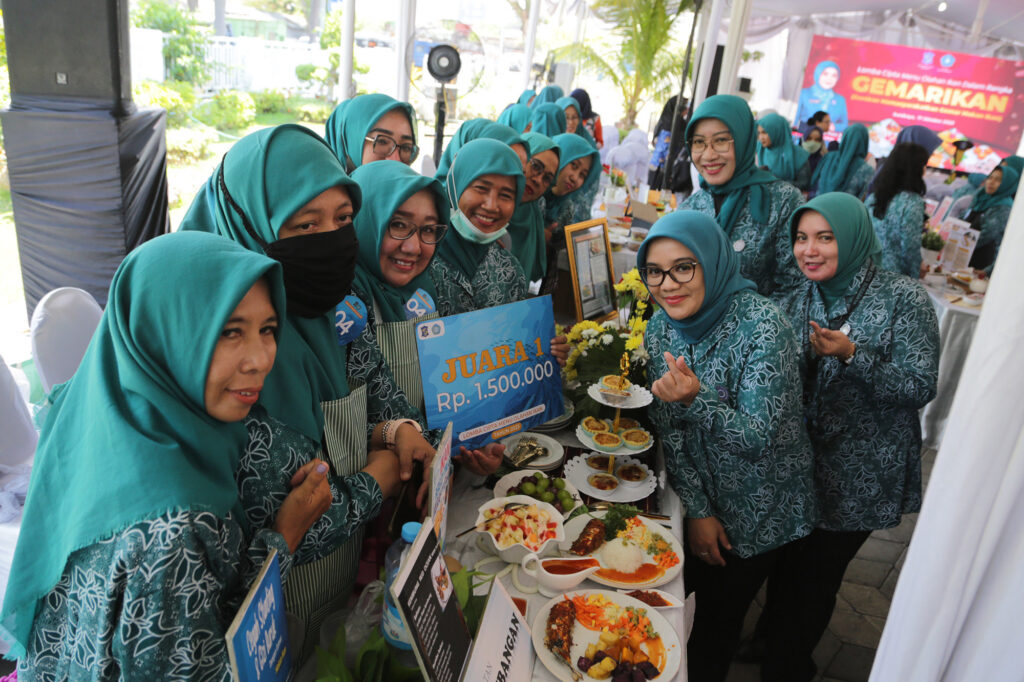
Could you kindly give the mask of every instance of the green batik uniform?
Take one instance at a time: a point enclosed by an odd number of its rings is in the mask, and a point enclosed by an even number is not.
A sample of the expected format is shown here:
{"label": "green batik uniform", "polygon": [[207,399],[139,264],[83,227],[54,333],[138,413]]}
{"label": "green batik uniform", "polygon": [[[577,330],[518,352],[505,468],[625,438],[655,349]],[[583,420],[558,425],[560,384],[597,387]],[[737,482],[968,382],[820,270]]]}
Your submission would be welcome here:
{"label": "green batik uniform", "polygon": [[874,215],[875,195],[869,196],[865,204],[869,211],[875,232],[882,246],[881,268],[906,275],[914,279],[918,279],[921,262],[921,237],[925,220],[925,209],[924,198],[917,193],[904,191],[892,197],[883,218],[879,219]]}
{"label": "green batik uniform", "polygon": [[177,233],[152,239],[129,254],[113,277],[107,307],[74,378],[54,389],[53,406],[41,436],[0,622],[22,680],[103,679],[231,679],[224,633],[269,551],[276,550],[285,582],[293,559],[284,538],[273,530],[250,527],[241,511],[234,475],[247,436],[242,424],[221,422],[205,412],[205,382],[224,323],[258,278],[265,278],[276,310],[285,312],[280,266],[223,238],[206,234]]}

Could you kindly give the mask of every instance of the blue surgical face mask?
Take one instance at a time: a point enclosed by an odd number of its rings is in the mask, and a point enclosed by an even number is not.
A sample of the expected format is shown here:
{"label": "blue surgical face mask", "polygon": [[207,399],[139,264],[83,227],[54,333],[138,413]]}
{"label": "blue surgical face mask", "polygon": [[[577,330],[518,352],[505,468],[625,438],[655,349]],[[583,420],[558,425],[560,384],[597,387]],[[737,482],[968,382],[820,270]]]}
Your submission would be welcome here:
{"label": "blue surgical face mask", "polygon": [[492,243],[504,235],[507,231],[507,223],[499,229],[492,232],[485,232],[473,225],[469,218],[464,215],[461,210],[457,209],[451,214],[451,221],[454,228],[462,237],[471,242],[484,245]]}

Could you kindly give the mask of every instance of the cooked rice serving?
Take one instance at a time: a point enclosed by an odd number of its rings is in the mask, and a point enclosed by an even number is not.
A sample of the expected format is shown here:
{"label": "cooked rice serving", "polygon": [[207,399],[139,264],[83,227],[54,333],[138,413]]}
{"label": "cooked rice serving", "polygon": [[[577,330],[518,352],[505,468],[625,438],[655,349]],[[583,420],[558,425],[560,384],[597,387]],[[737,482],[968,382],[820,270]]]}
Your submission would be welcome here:
{"label": "cooked rice serving", "polygon": [[603,566],[623,573],[630,574],[636,572],[645,562],[644,553],[637,544],[625,541],[621,538],[617,538],[605,543],[600,550]]}

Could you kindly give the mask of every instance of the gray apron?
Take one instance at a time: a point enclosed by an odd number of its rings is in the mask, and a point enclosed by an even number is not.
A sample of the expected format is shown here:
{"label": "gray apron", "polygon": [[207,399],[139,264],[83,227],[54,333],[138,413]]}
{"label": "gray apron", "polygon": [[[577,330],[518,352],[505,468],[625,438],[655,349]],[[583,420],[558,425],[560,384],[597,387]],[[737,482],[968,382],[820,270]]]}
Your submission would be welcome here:
{"label": "gray apron", "polygon": [[[288,612],[301,620],[304,626],[304,635],[300,660],[307,658],[319,642],[319,629],[326,616],[345,607],[355,583],[361,551],[364,529],[360,528],[341,545],[327,556],[307,564],[292,566],[284,589]],[[359,471],[365,466],[367,454],[367,424],[366,385],[350,390],[349,396],[320,404],[324,417],[324,445],[327,455],[321,450],[316,456],[330,462],[334,472],[340,476],[349,476]]]}
{"label": "gray apron", "polygon": [[424,321],[437,318],[439,314],[435,312],[410,320],[395,322],[381,322],[379,306],[374,302],[376,323],[375,330],[378,345],[384,358],[387,362],[398,385],[404,392],[410,404],[424,414],[424,397],[414,325]]}

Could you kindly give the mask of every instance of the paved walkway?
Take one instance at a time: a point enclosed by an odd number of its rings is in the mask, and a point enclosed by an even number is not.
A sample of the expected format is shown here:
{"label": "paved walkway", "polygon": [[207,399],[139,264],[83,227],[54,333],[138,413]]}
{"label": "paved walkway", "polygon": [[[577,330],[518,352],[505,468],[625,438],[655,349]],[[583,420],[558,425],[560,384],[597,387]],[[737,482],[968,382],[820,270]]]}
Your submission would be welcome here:
{"label": "paved walkway", "polygon": [[[867,682],[875,654],[918,515],[909,513],[898,527],[872,533],[848,568],[837,601],[829,627],[813,654],[820,674],[815,677],[815,682]],[[734,662],[726,682],[759,682],[759,669],[757,665]],[[744,638],[751,634],[764,602],[763,588],[747,615],[744,631]],[[925,450],[922,461],[922,479],[926,487],[935,460],[936,450]]]}

